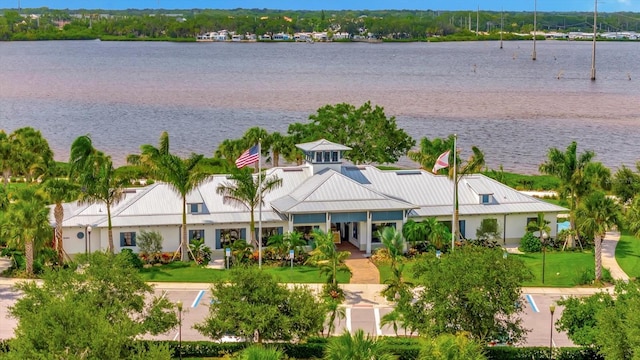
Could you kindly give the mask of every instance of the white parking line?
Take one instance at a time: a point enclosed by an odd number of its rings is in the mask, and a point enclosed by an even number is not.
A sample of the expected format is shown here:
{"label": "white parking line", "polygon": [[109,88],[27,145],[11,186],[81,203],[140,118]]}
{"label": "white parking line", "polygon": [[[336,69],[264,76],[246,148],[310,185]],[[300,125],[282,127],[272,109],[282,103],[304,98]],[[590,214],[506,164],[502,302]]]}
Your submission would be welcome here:
{"label": "white parking line", "polygon": [[525,296],[528,301],[529,302],[531,306],[533,311],[537,313],[539,310],[535,303],[534,299],[533,298],[530,294],[526,294]]}
{"label": "white parking line", "polygon": [[352,328],[351,327],[351,308],[349,307],[345,309],[345,317],[346,327],[348,332],[351,333]]}
{"label": "white parking line", "polygon": [[194,300],[191,307],[193,308],[197,307],[199,303],[205,292],[205,290],[200,290],[198,294]]}
{"label": "white parking line", "polygon": [[382,330],[380,324],[381,317],[380,316],[380,309],[378,308],[374,308],[374,317],[375,321],[376,331],[377,336],[381,336],[382,334]]}

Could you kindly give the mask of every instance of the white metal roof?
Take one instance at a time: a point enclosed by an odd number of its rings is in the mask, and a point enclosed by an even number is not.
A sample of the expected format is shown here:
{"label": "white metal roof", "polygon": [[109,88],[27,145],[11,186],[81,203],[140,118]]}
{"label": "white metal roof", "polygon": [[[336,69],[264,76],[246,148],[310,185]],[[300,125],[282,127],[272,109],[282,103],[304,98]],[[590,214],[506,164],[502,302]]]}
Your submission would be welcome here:
{"label": "white metal roof", "polygon": [[316,141],[301,144],[297,144],[296,147],[306,152],[311,151],[342,151],[351,150],[351,148],[344,145],[331,142],[325,139],[321,139]]}

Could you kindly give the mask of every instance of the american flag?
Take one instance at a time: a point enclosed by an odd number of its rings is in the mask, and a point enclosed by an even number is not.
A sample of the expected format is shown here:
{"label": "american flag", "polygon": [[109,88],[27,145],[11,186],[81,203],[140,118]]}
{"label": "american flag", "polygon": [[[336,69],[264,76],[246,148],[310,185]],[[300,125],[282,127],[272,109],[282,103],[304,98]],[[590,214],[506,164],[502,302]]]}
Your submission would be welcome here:
{"label": "american flag", "polygon": [[241,168],[245,166],[256,162],[259,161],[260,153],[259,155],[258,145],[255,145],[241,154],[241,155],[235,162],[237,168]]}

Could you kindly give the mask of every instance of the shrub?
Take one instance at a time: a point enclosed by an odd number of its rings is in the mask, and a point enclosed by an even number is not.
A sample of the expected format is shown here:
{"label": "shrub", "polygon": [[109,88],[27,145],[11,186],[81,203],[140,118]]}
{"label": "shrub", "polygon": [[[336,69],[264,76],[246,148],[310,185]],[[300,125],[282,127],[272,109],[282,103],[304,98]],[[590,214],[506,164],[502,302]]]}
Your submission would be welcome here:
{"label": "shrub", "polygon": [[540,252],[542,248],[542,245],[539,238],[535,236],[530,232],[527,232],[522,238],[520,242],[520,246],[519,248],[521,251],[529,253],[534,252]]}
{"label": "shrub", "polygon": [[149,231],[141,230],[140,234],[137,238],[137,245],[140,250],[140,253],[145,261],[151,263],[157,261],[162,249],[163,237],[159,232],[155,231]]}
{"label": "shrub", "polygon": [[122,249],[121,252],[123,255],[131,265],[133,267],[137,269],[142,269],[144,264],[143,263],[141,259],[130,249]]}

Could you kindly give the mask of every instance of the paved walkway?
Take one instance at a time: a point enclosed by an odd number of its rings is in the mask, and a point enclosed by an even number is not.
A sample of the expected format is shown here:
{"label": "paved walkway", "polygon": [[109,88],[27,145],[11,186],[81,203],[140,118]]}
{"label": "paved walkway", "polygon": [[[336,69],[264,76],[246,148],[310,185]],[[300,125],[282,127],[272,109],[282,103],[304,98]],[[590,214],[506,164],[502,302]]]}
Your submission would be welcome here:
{"label": "paved walkway", "polygon": [[337,246],[339,251],[349,251],[351,254],[349,259],[345,260],[345,265],[351,270],[352,274],[350,284],[369,284],[376,285],[380,284],[379,272],[377,268],[363,252],[349,242],[343,242]]}
{"label": "paved walkway", "polygon": [[629,277],[620,267],[617,262],[615,258],[615,250],[617,245],[620,238],[620,232],[607,232],[602,244],[602,264],[603,268],[608,268],[613,279],[618,280],[628,281]]}

